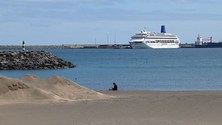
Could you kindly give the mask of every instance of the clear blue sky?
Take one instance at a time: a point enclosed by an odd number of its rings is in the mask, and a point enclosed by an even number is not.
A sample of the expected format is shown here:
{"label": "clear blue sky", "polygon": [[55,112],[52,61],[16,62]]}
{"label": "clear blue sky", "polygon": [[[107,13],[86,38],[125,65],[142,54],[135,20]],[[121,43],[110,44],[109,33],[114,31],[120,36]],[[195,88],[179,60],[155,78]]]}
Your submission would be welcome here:
{"label": "clear blue sky", "polygon": [[222,39],[222,0],[0,0],[0,45],[21,45],[22,41],[25,40],[27,45],[51,45],[74,44],[114,44],[116,39],[116,44],[128,44],[131,36],[144,29],[145,26],[147,30],[154,32],[160,32],[161,25],[165,25],[167,32],[178,35],[182,43],[194,43],[199,33],[204,38],[213,37],[213,41],[217,42]]}

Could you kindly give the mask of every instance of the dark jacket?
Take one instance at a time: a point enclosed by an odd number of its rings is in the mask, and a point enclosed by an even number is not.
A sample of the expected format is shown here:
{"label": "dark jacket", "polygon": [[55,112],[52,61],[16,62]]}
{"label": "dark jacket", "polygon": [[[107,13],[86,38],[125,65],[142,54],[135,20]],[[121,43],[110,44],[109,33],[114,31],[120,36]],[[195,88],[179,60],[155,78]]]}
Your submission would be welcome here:
{"label": "dark jacket", "polygon": [[113,90],[118,90],[117,84],[116,86],[115,84]]}

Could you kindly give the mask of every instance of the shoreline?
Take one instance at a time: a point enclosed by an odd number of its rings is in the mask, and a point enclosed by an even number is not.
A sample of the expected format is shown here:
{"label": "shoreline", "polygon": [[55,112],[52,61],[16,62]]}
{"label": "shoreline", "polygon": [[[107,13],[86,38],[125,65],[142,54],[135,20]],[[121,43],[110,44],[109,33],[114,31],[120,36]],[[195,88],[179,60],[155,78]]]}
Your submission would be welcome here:
{"label": "shoreline", "polygon": [[24,125],[71,125],[77,124],[79,125],[83,125],[87,124],[92,125],[104,125],[102,124],[111,125],[127,125],[131,124],[140,125],[187,125],[220,125],[222,122],[221,115],[222,117],[222,109],[221,105],[222,101],[222,91],[161,91],[139,90],[121,90],[115,91],[101,90],[97,91],[98,92],[116,98],[101,99],[77,101],[71,102],[66,102],[43,104],[22,104],[0,105],[0,123],[7,125],[11,124]]}

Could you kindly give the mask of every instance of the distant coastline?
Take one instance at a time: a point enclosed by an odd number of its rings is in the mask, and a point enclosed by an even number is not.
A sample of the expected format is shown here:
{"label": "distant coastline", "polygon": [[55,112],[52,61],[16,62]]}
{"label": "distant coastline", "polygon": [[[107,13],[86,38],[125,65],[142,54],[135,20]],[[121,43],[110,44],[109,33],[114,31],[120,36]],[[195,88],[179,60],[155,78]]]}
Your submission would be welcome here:
{"label": "distant coastline", "polygon": [[[100,44],[102,45],[93,44],[95,45],[91,44],[64,44],[60,45],[28,45],[24,47],[28,50],[37,49],[131,49],[133,48],[129,45],[131,44]],[[0,50],[22,50],[22,45],[0,45]],[[180,44],[180,48],[193,48],[196,46],[193,44]]]}
{"label": "distant coastline", "polygon": [[[132,47],[128,44],[113,44],[115,45],[109,44],[105,44],[101,45],[93,44],[95,45],[91,44],[64,44],[60,45],[28,45],[24,47],[28,50],[33,49],[129,49]],[[12,50],[21,49],[22,51],[22,45],[0,45],[0,50]]]}

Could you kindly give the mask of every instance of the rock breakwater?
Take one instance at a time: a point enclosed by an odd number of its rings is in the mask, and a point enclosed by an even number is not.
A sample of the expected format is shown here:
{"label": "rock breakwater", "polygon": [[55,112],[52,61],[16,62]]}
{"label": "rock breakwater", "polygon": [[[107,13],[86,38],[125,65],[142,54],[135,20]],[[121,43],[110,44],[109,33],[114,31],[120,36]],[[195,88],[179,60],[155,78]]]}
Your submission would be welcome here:
{"label": "rock breakwater", "polygon": [[42,69],[55,69],[68,68],[72,68],[77,67],[74,65],[70,62],[68,62],[50,53],[45,51],[0,51],[0,70],[23,70]]}

